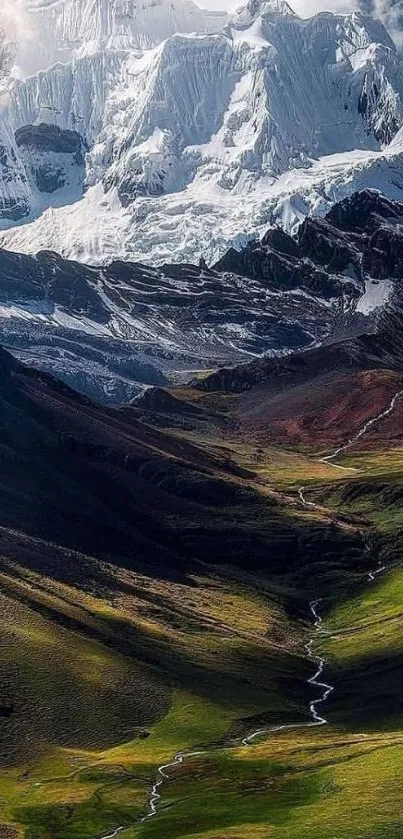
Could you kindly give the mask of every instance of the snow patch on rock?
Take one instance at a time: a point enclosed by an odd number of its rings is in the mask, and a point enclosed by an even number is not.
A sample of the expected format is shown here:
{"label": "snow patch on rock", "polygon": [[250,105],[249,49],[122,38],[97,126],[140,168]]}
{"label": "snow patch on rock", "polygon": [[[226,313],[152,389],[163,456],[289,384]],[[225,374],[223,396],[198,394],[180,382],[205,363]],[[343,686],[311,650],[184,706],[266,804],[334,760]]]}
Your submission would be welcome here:
{"label": "snow patch on rock", "polygon": [[394,287],[393,281],[387,280],[377,281],[371,280],[365,280],[365,292],[358,302],[356,307],[356,311],[365,315],[369,314],[375,310],[383,308],[391,297]]}

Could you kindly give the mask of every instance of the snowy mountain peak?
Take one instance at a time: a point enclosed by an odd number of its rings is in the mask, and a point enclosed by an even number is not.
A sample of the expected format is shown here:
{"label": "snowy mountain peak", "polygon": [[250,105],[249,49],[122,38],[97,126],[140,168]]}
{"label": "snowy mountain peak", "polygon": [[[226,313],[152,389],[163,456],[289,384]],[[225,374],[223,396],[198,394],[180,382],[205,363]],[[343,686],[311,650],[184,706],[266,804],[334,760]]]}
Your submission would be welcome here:
{"label": "snowy mountain peak", "polygon": [[20,41],[15,67],[18,77],[27,76],[40,69],[44,69],[59,61],[65,63],[74,59],[94,54],[101,50],[124,50],[152,48],[176,32],[207,32],[219,30],[227,20],[227,14],[200,9],[192,0],[121,0],[55,0],[47,2],[32,0],[25,8],[24,27],[19,22],[19,30],[25,32]]}
{"label": "snowy mountain peak", "polygon": [[252,24],[258,17],[297,17],[290,5],[284,0],[249,0],[248,4],[238,10],[236,18],[236,23],[248,25]]}
{"label": "snowy mountain peak", "polygon": [[42,37],[35,54],[47,55],[47,69],[16,81],[9,75],[9,57],[3,61],[6,93],[0,99],[0,226],[5,229],[0,244],[24,251],[52,249],[87,262],[102,262],[115,258],[154,262],[216,258],[231,244],[239,245],[279,220],[290,230],[309,212],[323,214],[334,201],[361,187],[378,186],[395,198],[402,182],[403,64],[389,36],[380,23],[363,14],[337,15],[327,12],[302,21],[283,0],[252,0],[222,29],[226,16],[205,12],[186,0],[66,0],[32,10],[32,19],[40,22]]}

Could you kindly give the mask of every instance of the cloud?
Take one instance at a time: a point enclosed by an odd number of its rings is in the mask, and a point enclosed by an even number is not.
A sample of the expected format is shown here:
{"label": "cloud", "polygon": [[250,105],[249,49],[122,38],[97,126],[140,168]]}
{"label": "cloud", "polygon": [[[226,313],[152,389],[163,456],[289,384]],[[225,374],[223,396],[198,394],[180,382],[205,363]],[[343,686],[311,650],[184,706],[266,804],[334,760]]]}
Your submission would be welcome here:
{"label": "cloud", "polygon": [[360,10],[369,14],[372,16],[381,20],[391,35],[401,42],[402,41],[403,19],[403,5],[401,0],[294,0],[291,4],[296,12],[304,18],[321,11],[331,11],[341,13],[349,13],[355,10]]}
{"label": "cloud", "polygon": [[390,2],[390,0],[361,0],[361,8],[373,15],[381,20],[399,48],[403,48],[403,7],[400,0]]}
{"label": "cloud", "polygon": [[[18,75],[25,75],[38,69],[37,62],[39,58],[37,48],[40,43],[40,33],[35,26],[35,16],[29,12],[53,8],[66,0],[0,0],[0,31],[5,32],[10,49],[14,46],[16,65],[13,72]],[[289,0],[290,4],[301,17],[308,17],[320,11],[329,11],[346,13],[359,8],[381,20],[399,47],[403,47],[403,0]],[[195,0],[202,7],[226,9],[232,13],[248,0]]]}
{"label": "cloud", "polygon": [[16,39],[27,36],[31,30],[29,16],[26,12],[24,0],[0,0],[0,28],[6,33],[10,39]]}
{"label": "cloud", "polygon": [[2,45],[8,51],[11,62],[14,60],[13,75],[20,75],[22,71],[19,67],[19,56],[27,56],[33,53],[34,37],[34,30],[32,24],[32,19],[26,10],[24,0],[0,0],[0,30]]}
{"label": "cloud", "polygon": [[296,13],[297,12],[301,17],[308,17],[322,11],[329,11],[337,13],[349,13],[359,6],[352,0],[293,0],[295,1],[290,3]]}
{"label": "cloud", "polygon": [[[293,0],[288,0],[289,4],[301,17],[308,17],[320,11],[324,10],[342,12],[348,12],[352,10],[353,6],[352,0]],[[197,0],[198,6],[214,9],[221,9],[233,12],[241,6],[246,4],[247,0],[242,1],[238,0]]]}
{"label": "cloud", "polygon": [[295,11],[303,17],[307,17],[320,11],[324,10],[342,13],[347,13],[357,10],[363,11],[380,20],[396,43],[398,47],[403,47],[403,5],[401,0],[333,0],[300,0],[294,0],[291,4]]}
{"label": "cloud", "polygon": [[[355,10],[360,10],[380,19],[398,47],[403,48],[403,0],[287,0],[295,12],[304,18],[309,17],[321,11],[327,11],[339,13],[350,13]],[[196,0],[201,7],[224,9],[233,12],[241,5],[245,4],[247,0],[242,3],[237,0]]]}
{"label": "cloud", "polygon": [[5,47],[11,57],[12,69],[12,75],[17,78],[23,78],[45,67],[44,57],[48,54],[46,41],[41,34],[41,28],[37,17],[31,13],[53,5],[53,0],[49,4],[48,0],[0,0],[0,48]]}

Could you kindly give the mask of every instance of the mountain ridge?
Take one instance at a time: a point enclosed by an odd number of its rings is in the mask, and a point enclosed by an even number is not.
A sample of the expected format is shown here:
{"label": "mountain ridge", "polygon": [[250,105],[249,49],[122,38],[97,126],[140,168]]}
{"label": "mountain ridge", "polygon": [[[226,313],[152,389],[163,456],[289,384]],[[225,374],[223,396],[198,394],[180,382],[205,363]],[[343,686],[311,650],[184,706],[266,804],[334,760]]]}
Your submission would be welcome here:
{"label": "mountain ridge", "polygon": [[[253,241],[240,251],[231,250],[215,265],[168,265],[153,269],[145,265],[116,261],[102,268],[69,261],[47,250],[33,257],[0,250],[0,320],[4,342],[20,359],[58,375],[73,387],[100,401],[116,404],[130,401],[147,386],[190,380],[195,372],[237,364],[252,358],[281,355],[371,330],[389,301],[398,296],[402,270],[401,206],[373,192],[365,191],[337,206],[328,220],[307,219],[293,238],[280,228],[269,229],[261,242]],[[357,231],[354,226],[357,217],[361,226]],[[343,229],[348,218],[350,230]]]}
{"label": "mountain ridge", "polygon": [[[0,172],[1,245],[29,253],[50,248],[78,261],[105,264],[115,258],[158,264],[169,261],[216,261],[231,244],[237,248],[278,221],[293,231],[307,213],[323,216],[337,199],[372,184],[397,200],[403,179],[401,129],[403,114],[403,67],[393,42],[381,24],[361,12],[346,16],[323,13],[302,21],[285,4],[250,4],[217,30],[206,21],[198,35],[186,33],[186,14],[181,31],[141,51],[128,41],[125,48],[102,46],[89,35],[77,36],[78,52],[73,59],[55,64],[30,77],[6,81],[0,107],[2,114]],[[22,155],[15,143],[15,131],[48,124],[79,133],[86,149],[84,174],[73,162],[31,147]],[[47,192],[36,172],[48,168],[55,189]],[[122,17],[118,26],[130,35],[133,19]],[[106,33],[111,22],[107,15],[103,24]],[[53,175],[63,169],[63,177]]]}

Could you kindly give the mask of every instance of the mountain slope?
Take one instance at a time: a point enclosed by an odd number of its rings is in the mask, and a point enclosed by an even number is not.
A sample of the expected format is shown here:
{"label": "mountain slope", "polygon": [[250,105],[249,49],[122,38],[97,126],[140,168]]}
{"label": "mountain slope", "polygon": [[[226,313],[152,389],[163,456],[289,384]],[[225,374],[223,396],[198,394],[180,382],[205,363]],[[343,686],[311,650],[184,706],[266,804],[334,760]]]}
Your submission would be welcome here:
{"label": "mountain slope", "polygon": [[[283,516],[288,521],[288,511],[273,501],[271,536],[265,529],[265,514],[251,533],[242,515],[239,521],[240,544],[236,548],[236,537],[228,529],[227,506],[237,505],[241,498],[253,508],[266,503],[253,488],[253,474],[239,468],[222,453],[207,454],[193,444],[139,422],[131,412],[99,407],[49,375],[23,365],[2,349],[0,357],[2,416],[1,437],[2,527],[11,531],[20,530],[31,536],[114,561],[124,567],[148,568],[156,576],[179,576],[190,569],[189,550],[196,562],[212,550],[211,561],[220,563],[230,556],[241,563],[250,552],[246,544],[251,537],[257,566],[268,558],[266,540],[283,527]],[[281,554],[280,541],[273,553],[273,563],[281,575]],[[299,535],[300,521],[296,515],[294,527],[288,530],[291,541]],[[213,522],[201,509],[211,503],[216,510]],[[193,513],[198,522],[196,542],[191,522]],[[283,550],[288,553],[287,538]]]}
{"label": "mountain slope", "polygon": [[[400,128],[402,124],[403,68],[392,41],[381,24],[362,14],[344,16],[324,13],[303,21],[284,3],[251,3],[216,35],[218,18],[193,17],[186,4],[161,8],[160,23],[169,30],[171,12],[176,16],[172,25],[185,34],[195,20],[199,35],[176,34],[152,48],[139,52],[136,38],[147,41],[145,20],[160,8],[145,4],[140,21],[131,4],[107,7],[97,0],[88,33],[80,28],[90,8],[82,0],[66,1],[43,13],[51,28],[46,43],[77,43],[74,58],[18,81],[8,77],[2,102],[1,212],[3,229],[2,244],[29,253],[50,247],[65,256],[94,263],[117,258],[156,263],[194,259],[202,255],[209,260],[220,257],[228,245],[260,234],[278,218],[291,230],[309,210],[321,216],[337,198],[369,185],[379,186],[391,197],[397,198],[402,184]],[[86,148],[84,180],[72,163],[63,179],[54,174],[68,165],[51,156],[39,164],[49,168],[55,189],[43,189],[43,179],[36,180],[38,148],[18,149],[14,133],[33,125],[43,132],[46,124],[79,134]],[[164,35],[156,28],[156,41]]]}
{"label": "mountain slope", "polygon": [[[377,519],[391,503],[400,521],[401,475],[384,475],[382,493],[371,475],[335,469],[311,457],[249,443],[257,455],[246,468],[247,446],[227,415],[226,439],[220,441],[217,411],[209,417],[217,432],[209,441],[186,430],[162,431],[145,424],[140,408],[102,409],[42,372],[27,367],[0,350],[0,531],[1,543],[0,696],[1,828],[8,838],[96,839],[124,829],[138,837],[190,835],[208,839],[215,833],[262,838],[269,828],[279,838],[334,837],[401,834],[399,770],[401,766],[401,657],[400,606],[401,570],[379,585],[367,581],[381,560],[400,564],[401,529],[378,530]],[[331,605],[331,635],[313,636],[326,649],[325,679],[337,688],[325,708],[330,724],[313,728],[308,706],[318,694],[312,685],[313,661],[306,658],[308,603],[320,591],[324,616]],[[225,399],[225,393],[186,389],[198,402],[190,411],[182,400],[182,414],[198,422],[208,400]],[[143,822],[158,768],[166,768],[157,816]],[[397,366],[402,333],[396,320],[385,351]],[[297,494],[303,466],[310,476],[309,505]],[[165,396],[164,408],[171,412],[184,395],[179,389]],[[348,341],[349,348],[367,343],[374,359],[376,335]],[[165,766],[183,749],[197,752],[176,766]],[[147,415],[157,424],[158,392],[152,410],[150,391]],[[355,208],[347,206],[338,211],[340,225]],[[283,391],[293,391],[284,367]],[[240,740],[259,730],[247,748]],[[352,434],[347,415],[343,434]],[[315,370],[312,366],[311,390],[315,391]],[[366,493],[365,517],[359,508]],[[254,388],[255,401],[266,393]]]}
{"label": "mountain slope", "polygon": [[[19,11],[20,17],[24,15],[24,27],[19,23],[14,43],[9,45],[18,74],[30,75],[40,69],[45,69],[58,62],[66,62],[106,50],[110,51],[139,50],[151,48],[177,32],[211,31],[225,24],[227,18],[226,14],[202,9],[190,0],[172,0],[168,4],[162,0],[142,0],[141,4],[128,0],[27,0]],[[23,43],[17,39],[23,27]]]}
{"label": "mountain slope", "polygon": [[[324,220],[306,219],[294,239],[279,228],[269,230],[260,242],[252,242],[239,252],[232,249],[213,267],[188,265],[164,266],[156,270],[140,264],[115,262],[101,269],[66,260],[48,251],[33,258],[0,250],[0,321],[4,341],[17,356],[59,376],[77,389],[99,400],[117,404],[129,401],[146,385],[163,385],[170,379],[191,379],[195,372],[241,362],[256,357],[276,355],[372,329],[384,307],[399,297],[403,248],[400,224],[402,205],[390,201],[368,190],[341,204]],[[265,360],[256,363],[257,371],[265,366]]]}
{"label": "mountain slope", "polygon": [[2,787],[1,826],[8,836],[33,836],[37,839],[95,839],[123,825],[136,830],[145,811],[157,765],[170,760],[175,750],[213,741],[226,743],[274,720],[305,720],[308,690],[305,680],[311,669],[303,654],[305,604],[315,580],[318,563],[328,562],[332,586],[344,591],[347,567],[353,578],[367,562],[361,533],[322,516],[312,516],[279,494],[265,493],[252,472],[240,469],[225,453],[210,453],[186,440],[139,423],[131,411],[103,410],[49,376],[24,366],[0,350],[0,485],[2,500],[0,515],[0,644],[0,756]]}
{"label": "mountain slope", "polygon": [[[124,828],[140,838],[163,835],[208,839],[218,832],[262,838],[268,826],[279,839],[330,835],[358,839],[364,826],[370,836],[401,833],[399,772],[401,764],[401,659],[400,606],[401,570],[368,593],[368,574],[386,557],[399,564],[400,531],[385,534],[368,524],[387,500],[401,506],[401,485],[391,475],[379,498],[372,477],[325,466],[317,487],[312,476],[317,456],[304,458],[313,484],[308,491],[320,506],[304,507],[297,494],[302,459],[276,445],[262,471],[258,459],[252,469],[239,468],[239,430],[231,428],[222,447],[217,439],[189,443],[186,432],[164,433],[137,421],[138,410],[103,410],[43,373],[26,367],[0,352],[1,433],[0,580],[1,584],[0,747],[2,786],[1,816],[6,835],[58,839],[94,839]],[[326,677],[336,689],[326,708],[329,725],[309,729],[308,703],[317,695],[305,680],[312,677],[312,662],[303,657],[308,601],[320,591],[324,615],[330,604],[332,635],[315,636],[326,654]],[[157,817],[142,822],[158,766],[168,764],[176,751],[195,748],[196,753],[168,772]],[[356,509],[359,487],[377,505],[369,520]],[[247,747],[238,740],[257,728],[262,733]],[[211,394],[198,390],[199,410]],[[342,500],[336,514],[330,494]],[[178,392],[164,403],[170,410]],[[282,472],[288,462],[288,487]],[[344,434],[352,433],[346,416]],[[276,730],[289,722],[297,728]]]}
{"label": "mountain slope", "polygon": [[[340,447],[341,455],[347,449],[383,448],[401,444],[401,423],[402,407],[400,397],[403,385],[403,297],[401,279],[401,206],[391,204],[373,193],[362,193],[336,205],[325,220],[313,222],[318,234],[312,237],[312,221],[307,220],[300,229],[300,242],[322,264],[358,265],[365,282],[366,292],[357,305],[363,309],[379,295],[379,285],[395,276],[394,290],[371,324],[369,331],[340,339],[335,333],[320,346],[277,358],[262,358],[246,364],[216,371],[192,386],[197,392],[206,394],[206,405],[214,395],[222,409],[229,395],[232,417],[247,439],[251,436],[267,443],[301,447],[319,452]],[[336,222],[339,239],[329,239],[329,224]],[[151,395],[146,394],[138,405],[146,404]],[[374,280],[365,279],[370,266]],[[196,403],[200,409],[203,403],[196,396]],[[352,250],[345,249],[348,241]],[[191,392],[186,394],[192,403]],[[346,426],[350,432],[346,440]]]}
{"label": "mountain slope", "polygon": [[[382,315],[374,332],[291,355],[280,359],[267,359],[227,370],[222,370],[193,385],[196,389],[210,395],[221,393],[224,403],[229,394],[238,394],[236,399],[230,398],[232,415],[242,429],[242,434],[273,444],[277,443],[325,453],[340,446],[342,454],[344,444],[353,441],[353,448],[383,448],[401,444],[401,401],[394,396],[401,393],[403,385],[403,356],[402,351],[403,317],[402,309],[390,306]],[[356,436],[368,422],[369,426],[367,433],[355,443]],[[373,425],[371,420],[385,412],[385,419]]]}

